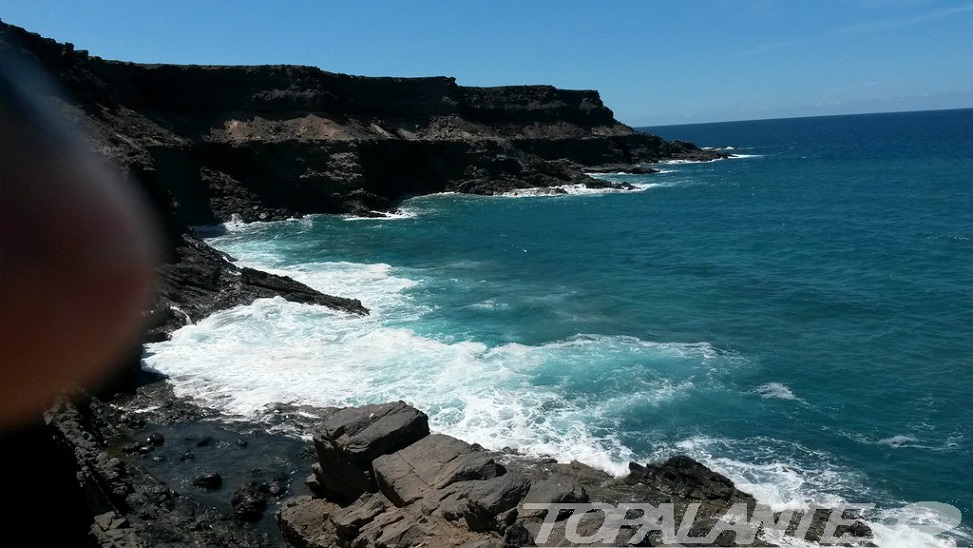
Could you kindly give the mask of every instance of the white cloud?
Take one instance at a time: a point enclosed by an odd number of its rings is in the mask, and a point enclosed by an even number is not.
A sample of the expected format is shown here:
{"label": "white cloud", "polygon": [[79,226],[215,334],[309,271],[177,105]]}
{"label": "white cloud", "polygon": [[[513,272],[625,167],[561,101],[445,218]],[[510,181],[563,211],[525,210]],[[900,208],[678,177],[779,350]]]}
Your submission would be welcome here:
{"label": "white cloud", "polygon": [[785,41],[764,43],[734,55],[735,58],[746,58],[755,56],[778,50],[803,46],[823,41],[819,37],[812,39],[806,39]]}

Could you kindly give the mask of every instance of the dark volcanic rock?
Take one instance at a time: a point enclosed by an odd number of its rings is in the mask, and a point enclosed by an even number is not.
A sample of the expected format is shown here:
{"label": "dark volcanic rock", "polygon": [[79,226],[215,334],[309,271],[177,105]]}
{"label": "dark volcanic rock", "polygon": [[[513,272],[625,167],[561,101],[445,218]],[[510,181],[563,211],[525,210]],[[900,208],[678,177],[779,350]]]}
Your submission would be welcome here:
{"label": "dark volcanic rock", "polygon": [[366,493],[362,498],[351,505],[331,513],[330,518],[340,537],[348,541],[352,540],[360,534],[362,528],[373,522],[376,518],[394,505],[381,493]]}
{"label": "dark volcanic rock", "polygon": [[240,268],[229,261],[226,255],[213,249],[192,235],[186,235],[181,245],[175,248],[173,261],[160,267],[161,280],[156,304],[148,314],[152,327],[148,332],[148,338],[159,338],[179,327],[199,321],[213,312],[241,304],[248,304],[258,298],[279,296],[291,301],[324,306],[356,314],[368,314],[367,310],[358,300],[335,297],[323,294],[294,280],[248,268]]}
{"label": "dark volcanic rock", "polygon": [[223,477],[218,473],[207,473],[199,476],[194,479],[193,484],[194,485],[203,489],[212,490],[221,488],[223,484]]}
{"label": "dark volcanic rock", "polygon": [[335,546],[339,537],[335,526],[330,518],[332,513],[341,509],[338,505],[321,499],[304,496],[294,498],[285,502],[277,515],[277,520],[283,537],[288,544],[296,548],[331,548]]}
{"label": "dark volcanic rock", "polygon": [[[529,491],[523,499],[524,503],[587,503],[590,499],[586,490],[579,482],[570,476],[564,474],[556,473],[546,478],[533,481]],[[521,517],[542,517],[546,516],[546,511],[530,509],[521,511]]]}
{"label": "dark volcanic rock", "polygon": [[624,481],[629,485],[643,484],[678,499],[705,500],[720,500],[731,501],[740,500],[753,501],[752,497],[737,490],[729,479],[711,470],[702,464],[686,456],[675,456],[661,464],[641,466],[635,463],[630,463],[630,473]]}
{"label": "dark volcanic rock", "polygon": [[313,470],[322,494],[332,500],[347,503],[359,498],[363,493],[376,490],[372,469],[372,461],[383,455],[406,447],[429,434],[428,419],[425,414],[401,402],[340,410],[326,420],[313,439],[319,461]]}
{"label": "dark volcanic rock", "polygon": [[47,421],[19,433],[8,433],[0,436],[0,454],[4,470],[9,474],[6,488],[17,496],[18,503],[7,505],[3,517],[5,526],[23,528],[31,546],[127,547],[134,548],[187,548],[199,546],[238,546],[242,548],[269,548],[269,542],[254,530],[242,528],[228,516],[207,512],[174,492],[146,471],[139,463],[139,459],[126,460],[112,456],[111,445],[124,435],[119,429],[118,414],[110,407],[93,399],[79,403],[62,402],[47,413]]}
{"label": "dark volcanic rock", "polygon": [[497,529],[499,525],[496,521],[496,517],[501,513],[515,508],[529,490],[532,481],[516,472],[479,481],[467,481],[455,483],[448,489],[450,493],[449,497],[454,497],[464,502],[466,507],[463,516],[469,528],[473,531],[479,532]]}
{"label": "dark volcanic rock", "polygon": [[252,522],[259,521],[262,517],[267,508],[267,498],[257,485],[250,485],[240,488],[235,492],[231,502],[236,516],[239,519],[246,522]]}

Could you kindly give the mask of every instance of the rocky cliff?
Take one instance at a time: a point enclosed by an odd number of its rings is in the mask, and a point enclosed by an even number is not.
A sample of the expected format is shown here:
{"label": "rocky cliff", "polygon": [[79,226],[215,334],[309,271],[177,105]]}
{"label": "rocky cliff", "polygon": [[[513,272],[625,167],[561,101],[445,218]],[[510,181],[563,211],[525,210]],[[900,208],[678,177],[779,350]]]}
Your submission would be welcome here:
{"label": "rocky cliff", "polygon": [[144,185],[175,200],[180,220],[191,225],[228,221],[234,213],[249,221],[278,219],[308,213],[364,212],[389,209],[406,196],[445,191],[492,193],[518,188],[589,182],[584,169],[649,164],[668,158],[712,159],[719,156],[683,143],[670,143],[618,123],[595,91],[562,90],[547,86],[481,88],[458,86],[453,78],[370,78],[331,73],[309,66],[200,66],[144,65],[103,60],[0,22],[0,44],[4,55],[28,59],[54,77],[67,94],[59,102],[87,131],[96,149],[133,171]]}
{"label": "rocky cliff", "polygon": [[595,91],[562,90],[547,86],[481,88],[458,86],[453,78],[371,78],[332,73],[306,66],[200,66],[146,65],[105,60],[0,21],[0,58],[8,63],[33,66],[55,82],[55,87],[33,86],[34,100],[78,125],[92,148],[118,165],[151,201],[163,224],[169,246],[167,265],[163,266],[158,301],[151,313],[150,340],[156,340],[188,321],[196,321],[215,310],[275,294],[359,313],[368,313],[359,302],[323,296],[299,283],[269,275],[246,275],[197,239],[189,227],[239,219],[245,221],[279,220],[311,213],[383,214],[407,197],[445,191],[490,194],[528,187],[554,187],[566,184],[606,185],[585,172],[626,169],[651,170],[647,165],[671,158],[709,161],[720,154],[638,132],[616,120]]}

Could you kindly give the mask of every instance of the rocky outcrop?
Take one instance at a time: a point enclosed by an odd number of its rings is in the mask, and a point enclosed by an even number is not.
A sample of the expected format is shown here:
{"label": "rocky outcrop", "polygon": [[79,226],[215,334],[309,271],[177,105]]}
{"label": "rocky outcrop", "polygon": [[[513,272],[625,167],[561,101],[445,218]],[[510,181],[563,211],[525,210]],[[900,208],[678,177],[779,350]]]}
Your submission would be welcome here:
{"label": "rocky outcrop", "polygon": [[174,250],[174,259],[159,268],[160,277],[155,306],[147,313],[148,328],[144,339],[151,341],[162,340],[179,327],[197,322],[216,311],[251,302],[256,299],[278,296],[290,301],[323,306],[353,314],[366,315],[369,311],[357,300],[326,295],[292,279],[233,264],[230,257],[213,249],[191,234],[187,234]]}
{"label": "rocky outcrop", "polygon": [[[662,463],[643,465],[631,462],[629,475],[620,479],[577,462],[563,463],[492,452],[449,436],[429,433],[425,415],[401,402],[340,410],[324,422],[313,441],[319,458],[309,479],[316,497],[297,497],[285,502],[277,515],[284,539],[297,548],[317,547],[470,546],[533,546],[539,534],[545,546],[590,546],[595,537],[606,523],[607,513],[586,512],[579,504],[590,510],[627,504],[633,508],[673,506],[673,527],[687,519],[686,532],[701,546],[774,546],[761,536],[748,539],[718,528],[710,541],[701,542],[719,523],[741,507],[752,517],[757,510],[757,500],[736,488],[730,480],[687,456],[675,456]],[[638,514],[631,514],[629,525],[610,530],[613,538],[600,540],[597,545],[659,546],[667,542],[653,517],[639,526]],[[808,538],[819,539],[830,514],[811,515]],[[846,532],[868,538],[872,533],[861,521],[838,529],[838,536]],[[564,512],[552,517],[540,505],[557,503]],[[792,535],[803,516],[785,516]]]}
{"label": "rocky outcrop", "polygon": [[380,456],[406,447],[429,434],[428,419],[425,414],[398,401],[394,404],[369,406],[345,409],[328,418],[313,439],[319,461],[313,467],[314,476],[313,480],[314,490],[320,493],[327,493],[332,500],[346,503],[353,501],[366,492],[375,492],[377,485],[371,467],[372,461]]}
{"label": "rocky outcrop", "polygon": [[297,498],[285,504],[277,516],[285,538],[296,546],[405,546],[409,545],[456,546],[489,543],[499,546],[508,524],[497,521],[498,516],[513,509],[530,490],[531,482],[525,475],[507,470],[492,453],[449,436],[429,433],[426,415],[400,402],[342,410],[326,420],[313,440],[319,456],[310,481],[318,498]]}

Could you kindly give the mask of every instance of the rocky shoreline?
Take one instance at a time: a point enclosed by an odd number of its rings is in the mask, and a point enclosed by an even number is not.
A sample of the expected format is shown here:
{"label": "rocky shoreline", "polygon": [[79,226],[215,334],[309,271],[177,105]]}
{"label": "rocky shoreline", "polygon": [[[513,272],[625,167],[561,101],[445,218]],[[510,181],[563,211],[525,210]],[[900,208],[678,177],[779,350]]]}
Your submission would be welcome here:
{"label": "rocky shoreline", "polygon": [[[139,547],[166,546],[315,547],[470,546],[585,546],[576,540],[601,532],[606,516],[595,511],[572,523],[568,513],[554,519],[536,505],[615,507],[626,504],[644,508],[672,506],[675,527],[687,520],[688,535],[700,540],[715,530],[720,534],[698,546],[776,546],[760,536],[737,543],[733,533],[716,528],[725,513],[743,508],[751,518],[761,510],[755,498],[735,488],[730,480],[689,458],[677,456],[656,464],[630,463],[628,475],[620,479],[581,463],[529,457],[507,450],[496,452],[429,430],[426,415],[402,402],[339,409],[275,409],[264,424],[233,421],[174,397],[163,379],[151,379],[136,390],[117,394],[111,404],[89,396],[59,403],[47,413],[45,422],[3,437],[4,464],[23,503],[3,515],[12,524],[30,527],[38,546]],[[667,546],[661,532],[645,526],[644,538],[632,539],[642,528],[629,525],[602,545]],[[785,518],[789,536],[804,525],[808,540],[819,540],[832,516],[820,509],[803,524],[801,512]],[[847,515],[848,524],[837,526],[836,536],[871,537],[867,525]],[[269,432],[282,425],[314,435],[312,441]],[[62,527],[43,527],[51,511],[57,511]]]}
{"label": "rocky shoreline", "polygon": [[[232,259],[206,245],[189,226],[230,221],[278,220],[314,213],[385,214],[410,196],[447,191],[486,194],[568,185],[613,186],[587,173],[654,171],[653,165],[664,160],[710,161],[727,155],[643,134],[616,121],[595,91],[572,91],[543,86],[476,88],[458,86],[452,78],[362,78],[297,66],[209,67],[134,64],[98,59],[74,48],[0,22],[0,56],[39,68],[63,90],[33,99],[78,124],[92,150],[114,163],[152,204],[164,232],[167,256],[159,270],[157,298],[146,316],[145,342],[163,341],[172,331],[222,309],[273,296],[365,315],[369,311],[356,299],[325,295],[294,280],[235,265]],[[163,379],[142,370],[137,352],[115,379],[96,394],[79,393],[58,403],[32,425],[0,435],[2,465],[20,502],[3,515],[9,530],[25,528],[40,546],[134,547],[165,546],[356,546],[526,546],[536,542],[547,517],[524,503],[674,503],[681,517],[690,502],[699,502],[698,525],[704,530],[736,502],[753,509],[757,503],[722,476],[683,456],[658,464],[632,464],[627,478],[615,478],[584,465],[492,451],[430,431],[424,413],[401,402],[351,409],[270,409],[264,423],[239,423],[175,397]],[[543,542],[551,546],[573,545],[563,518]],[[638,531],[630,527],[610,544],[626,545]],[[598,531],[600,523],[581,520],[579,531]],[[659,546],[660,536],[649,534],[638,545]],[[812,530],[821,531],[828,516],[814,516]],[[865,537],[868,529],[858,521],[849,531]],[[707,545],[734,545],[723,534]],[[294,435],[314,435],[313,449]]]}

